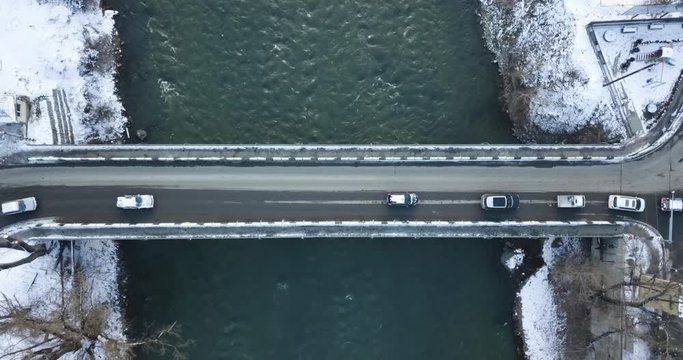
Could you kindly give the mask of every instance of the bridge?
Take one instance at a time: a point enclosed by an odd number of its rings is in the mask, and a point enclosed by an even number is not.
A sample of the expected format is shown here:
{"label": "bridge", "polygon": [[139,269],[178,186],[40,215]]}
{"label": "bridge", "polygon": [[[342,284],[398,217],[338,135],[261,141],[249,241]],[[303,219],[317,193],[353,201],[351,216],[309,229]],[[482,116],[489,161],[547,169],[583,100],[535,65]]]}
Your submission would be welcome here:
{"label": "bridge", "polygon": [[[659,232],[668,227],[668,217],[657,210],[657,198],[683,186],[683,145],[680,140],[682,94],[679,88],[672,98],[669,110],[651,131],[622,144],[608,145],[212,145],[111,145],[19,146],[18,150],[0,159],[0,199],[35,196],[40,200],[37,212],[0,218],[1,233],[28,238],[50,238],[50,234],[73,238],[92,238],[93,234],[113,239],[168,238],[181,234],[183,238],[201,238],[341,236],[465,236],[476,237],[573,235],[578,236],[607,236],[627,232],[643,234],[644,226]],[[520,194],[522,205],[515,211],[483,211],[479,204],[480,195],[487,192],[512,192]],[[647,205],[644,213],[627,214],[608,210],[606,202],[608,194],[631,194],[646,198]],[[152,193],[157,204],[152,211],[121,211],[114,206],[115,197],[127,193]],[[385,191],[408,191],[420,193],[421,205],[411,209],[388,208],[382,201]],[[587,195],[588,205],[577,211],[557,208],[554,203],[555,194],[580,193]]]}
{"label": "bridge", "polygon": [[[0,218],[0,225],[10,230],[12,224],[37,219],[52,219],[43,225],[41,239],[50,224],[99,224],[100,235],[110,237],[137,238],[132,229],[158,237],[180,233],[171,223],[204,224],[213,229],[210,239],[220,232],[248,234],[251,230],[255,237],[312,236],[351,234],[355,236],[438,236],[439,231],[454,236],[534,236],[582,234],[613,235],[624,230],[623,221],[636,221],[649,224],[656,229],[665,229],[667,217],[656,209],[656,200],[673,189],[682,188],[683,143],[670,141],[653,153],[633,161],[607,163],[599,165],[592,162],[568,164],[549,161],[522,166],[501,161],[494,164],[460,164],[456,166],[427,166],[405,165],[365,166],[324,165],[314,166],[210,166],[202,163],[192,167],[118,163],[59,164],[9,167],[0,170],[0,196],[4,199],[35,195],[40,201],[38,212]],[[479,200],[482,192],[519,192],[523,202],[518,210],[497,212],[481,210]],[[616,213],[607,209],[606,200],[609,193],[637,194],[647,200],[646,212],[639,214]],[[156,199],[155,209],[148,211],[122,211],[113,206],[116,196],[126,193],[153,193]],[[384,191],[414,191],[420,194],[421,203],[413,209],[388,208],[383,203]],[[585,193],[589,204],[578,211],[559,209],[554,204],[555,193]],[[121,224],[157,224],[155,230],[130,227],[124,232]],[[532,226],[531,222],[546,222],[527,232],[519,231],[519,227]],[[577,231],[577,227],[594,226],[602,231],[585,230]],[[240,231],[234,226],[228,230],[222,224],[242,224]],[[192,231],[181,232],[183,238],[195,238]],[[496,223],[506,230],[489,230]],[[311,232],[310,228],[318,226],[318,232]],[[63,234],[77,238],[75,232]],[[605,226],[606,222],[621,226]],[[408,232],[407,224],[414,226]]]}

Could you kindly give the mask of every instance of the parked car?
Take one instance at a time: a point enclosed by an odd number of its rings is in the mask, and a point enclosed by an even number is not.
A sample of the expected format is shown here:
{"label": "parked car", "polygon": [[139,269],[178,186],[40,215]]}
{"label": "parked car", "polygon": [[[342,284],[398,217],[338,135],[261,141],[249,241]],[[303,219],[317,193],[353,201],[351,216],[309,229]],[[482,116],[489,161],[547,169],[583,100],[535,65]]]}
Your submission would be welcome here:
{"label": "parked car", "polygon": [[519,196],[516,194],[484,194],[481,198],[481,205],[482,209],[515,209],[519,207]]}
{"label": "parked car", "polygon": [[154,204],[154,199],[152,195],[139,195],[126,195],[117,197],[116,207],[123,209],[146,209],[153,208]]}
{"label": "parked car", "polygon": [[645,201],[641,198],[629,196],[617,195],[610,195],[608,199],[608,208],[610,209],[627,211],[638,212],[643,212],[645,208]]}
{"label": "parked car", "polygon": [[2,214],[7,215],[22,213],[26,212],[35,211],[37,207],[37,202],[35,197],[26,197],[28,198],[19,199],[2,203],[1,208]]}
{"label": "parked car", "polygon": [[557,204],[558,208],[581,208],[585,207],[585,195],[557,195]]}
{"label": "parked car", "polygon": [[406,207],[415,206],[418,202],[418,198],[417,194],[413,193],[409,193],[405,192],[406,193],[387,193],[386,198],[386,204],[389,206],[399,206]]}

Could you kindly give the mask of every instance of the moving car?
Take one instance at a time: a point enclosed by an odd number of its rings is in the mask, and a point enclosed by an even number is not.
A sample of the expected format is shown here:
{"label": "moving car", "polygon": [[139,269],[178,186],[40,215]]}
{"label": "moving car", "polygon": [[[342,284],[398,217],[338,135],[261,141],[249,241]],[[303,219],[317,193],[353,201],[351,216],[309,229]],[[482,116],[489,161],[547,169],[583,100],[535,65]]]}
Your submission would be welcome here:
{"label": "moving car", "polygon": [[484,194],[481,198],[481,205],[482,209],[515,209],[519,207],[519,196],[516,194]]}
{"label": "moving car", "polygon": [[683,211],[683,199],[679,198],[672,198],[662,197],[660,203],[660,207],[662,211],[676,211],[678,212]]}
{"label": "moving car", "polygon": [[557,204],[558,208],[581,208],[585,207],[585,195],[557,195]]}
{"label": "moving car", "polygon": [[126,195],[117,197],[116,207],[123,209],[146,209],[153,208],[154,204],[154,199],[152,195],[139,195]]}
{"label": "moving car", "polygon": [[10,215],[15,214],[26,212],[35,211],[37,207],[37,202],[34,196],[26,198],[5,202],[1,206],[2,214],[6,215]]}
{"label": "moving car", "polygon": [[416,205],[418,202],[418,196],[414,193],[409,193],[387,193],[386,198],[386,204],[389,206],[397,206],[408,207]]}
{"label": "moving car", "polygon": [[645,208],[645,201],[641,198],[629,196],[617,195],[610,195],[608,199],[608,209],[619,210],[637,212],[643,212]]}

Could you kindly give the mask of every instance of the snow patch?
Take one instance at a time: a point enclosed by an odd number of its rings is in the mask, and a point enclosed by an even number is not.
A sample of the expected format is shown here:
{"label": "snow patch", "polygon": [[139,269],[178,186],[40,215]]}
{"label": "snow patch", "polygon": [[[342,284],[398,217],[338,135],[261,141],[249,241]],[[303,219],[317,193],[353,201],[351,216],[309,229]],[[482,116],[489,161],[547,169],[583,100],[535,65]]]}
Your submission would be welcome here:
{"label": "snow patch", "polygon": [[[563,353],[563,347],[565,320],[558,308],[554,291],[549,280],[549,265],[545,265],[527,280],[518,295],[521,303],[521,319],[527,358],[531,360],[540,359],[552,359]],[[552,264],[553,251],[551,247],[552,239],[545,241],[543,248],[543,257],[547,264]]]}
{"label": "snow patch", "polygon": [[504,254],[501,259],[504,265],[508,270],[513,271],[517,269],[523,262],[525,255],[524,251],[521,249],[516,249],[512,251]]}
{"label": "snow patch", "polygon": [[[3,41],[2,45],[7,51],[0,52],[0,94],[27,95],[34,103],[33,116],[28,125],[28,138],[34,139],[36,143],[52,143],[52,129],[44,109],[37,105],[41,99],[53,99],[53,89],[64,89],[67,96],[67,105],[70,111],[76,143],[89,140],[110,141],[117,139],[122,132],[126,120],[122,115],[123,108],[116,94],[114,75],[116,67],[112,37],[115,33],[113,16],[116,12],[91,9],[87,6],[83,9],[67,0],[1,0],[0,5],[0,37]],[[36,117],[36,109],[44,116]]]}

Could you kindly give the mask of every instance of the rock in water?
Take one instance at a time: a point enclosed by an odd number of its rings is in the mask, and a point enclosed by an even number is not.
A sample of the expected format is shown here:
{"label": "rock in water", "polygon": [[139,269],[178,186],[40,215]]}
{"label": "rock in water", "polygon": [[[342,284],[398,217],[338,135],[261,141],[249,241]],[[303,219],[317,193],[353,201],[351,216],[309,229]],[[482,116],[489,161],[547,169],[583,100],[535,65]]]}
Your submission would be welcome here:
{"label": "rock in water", "polygon": [[138,129],[136,132],[136,134],[139,139],[139,140],[143,141],[145,140],[147,136],[147,132],[143,129]]}

